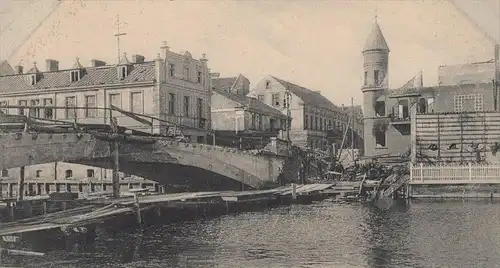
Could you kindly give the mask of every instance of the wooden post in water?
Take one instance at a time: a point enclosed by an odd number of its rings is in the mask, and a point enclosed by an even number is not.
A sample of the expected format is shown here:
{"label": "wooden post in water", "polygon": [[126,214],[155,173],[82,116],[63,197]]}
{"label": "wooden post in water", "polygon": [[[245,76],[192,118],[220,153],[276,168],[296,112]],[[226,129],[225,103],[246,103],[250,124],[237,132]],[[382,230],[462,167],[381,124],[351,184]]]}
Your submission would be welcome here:
{"label": "wooden post in water", "polygon": [[[113,198],[119,198],[120,196],[120,191],[119,170],[119,141],[117,136],[113,141],[113,148],[114,146],[113,153],[114,161],[112,177]],[[112,125],[111,123],[112,131],[114,134],[118,134],[118,125],[116,117],[112,117],[111,119]]]}
{"label": "wooden post in water", "polygon": [[18,192],[17,199],[18,201],[22,201],[24,196],[24,190],[25,172],[25,168],[23,165],[21,168],[20,166],[20,171],[18,185]]}
{"label": "wooden post in water", "polygon": [[140,203],[138,197],[139,192],[134,192],[134,202],[136,210],[137,223],[140,225],[142,224],[142,218],[140,208]]}
{"label": "wooden post in water", "polygon": [[292,198],[293,200],[297,200],[296,185],[295,183],[292,183]]}

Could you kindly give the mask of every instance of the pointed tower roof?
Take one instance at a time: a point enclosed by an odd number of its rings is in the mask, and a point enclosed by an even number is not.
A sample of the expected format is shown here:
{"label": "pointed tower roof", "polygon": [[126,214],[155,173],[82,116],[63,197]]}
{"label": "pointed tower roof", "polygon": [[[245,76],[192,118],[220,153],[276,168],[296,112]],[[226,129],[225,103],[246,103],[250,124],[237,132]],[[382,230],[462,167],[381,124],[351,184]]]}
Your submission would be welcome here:
{"label": "pointed tower roof", "polygon": [[371,33],[370,33],[363,49],[363,52],[371,50],[385,50],[388,52],[390,51],[382,32],[376,18],[375,19],[374,24],[373,24]]}

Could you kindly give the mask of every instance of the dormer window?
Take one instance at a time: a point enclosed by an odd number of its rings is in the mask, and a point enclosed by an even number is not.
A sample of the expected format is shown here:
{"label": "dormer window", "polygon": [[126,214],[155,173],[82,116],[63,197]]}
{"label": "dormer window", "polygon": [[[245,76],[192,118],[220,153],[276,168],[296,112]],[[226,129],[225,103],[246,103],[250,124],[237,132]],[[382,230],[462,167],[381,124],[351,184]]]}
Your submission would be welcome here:
{"label": "dormer window", "polygon": [[270,89],[271,83],[270,81],[266,81],[265,89]]}
{"label": "dormer window", "polygon": [[128,74],[127,70],[127,66],[121,66],[119,67],[119,71],[120,79],[122,80],[126,78]]}
{"label": "dormer window", "polygon": [[32,74],[29,76],[30,84],[31,85],[36,85],[37,81],[36,76],[36,74]]}
{"label": "dormer window", "polygon": [[70,76],[71,82],[76,82],[80,80],[80,71],[78,70],[74,70],[70,72]]}

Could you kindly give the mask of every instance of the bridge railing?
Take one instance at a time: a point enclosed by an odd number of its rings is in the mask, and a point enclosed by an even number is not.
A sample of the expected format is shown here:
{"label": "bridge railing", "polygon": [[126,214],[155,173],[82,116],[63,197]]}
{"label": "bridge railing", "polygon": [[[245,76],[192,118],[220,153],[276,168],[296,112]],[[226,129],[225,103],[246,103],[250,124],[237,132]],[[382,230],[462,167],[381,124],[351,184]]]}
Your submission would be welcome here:
{"label": "bridge railing", "polygon": [[478,182],[485,182],[489,181],[497,183],[500,182],[500,164],[474,164],[470,163],[463,165],[456,164],[456,165],[451,164],[432,166],[421,163],[416,165],[410,163],[410,182],[419,183],[425,183],[423,182],[434,183],[459,182],[469,183]]}
{"label": "bridge railing", "polygon": [[[16,117],[20,124],[29,124],[35,122],[45,124],[68,125],[100,125],[111,126],[111,118],[116,118],[120,126],[153,134],[157,128],[164,128],[167,135],[184,137],[183,130],[192,129],[211,132],[206,126],[206,119],[200,118],[196,123],[190,122],[186,125],[183,120],[168,120],[172,118],[163,119],[149,115],[123,110],[112,105],[109,107],[89,107],[67,106],[56,106],[48,105],[44,106],[34,105],[0,105],[0,114],[4,114],[8,117]],[[5,122],[2,122],[0,117],[0,125],[6,126]],[[11,115],[13,110],[17,111],[17,115]],[[14,128],[12,120],[8,120],[10,125]]]}

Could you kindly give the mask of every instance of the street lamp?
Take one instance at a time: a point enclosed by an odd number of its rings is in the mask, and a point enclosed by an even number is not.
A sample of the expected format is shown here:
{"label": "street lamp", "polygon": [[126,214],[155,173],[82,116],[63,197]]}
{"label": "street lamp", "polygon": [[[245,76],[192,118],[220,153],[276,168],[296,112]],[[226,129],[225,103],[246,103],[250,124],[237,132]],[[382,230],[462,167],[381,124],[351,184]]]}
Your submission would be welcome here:
{"label": "street lamp", "polygon": [[290,91],[288,87],[287,86],[285,93],[285,101],[284,105],[287,110],[287,121],[286,125],[287,135],[287,139],[290,143],[290,134],[291,116],[290,105],[292,98],[291,92]]}

